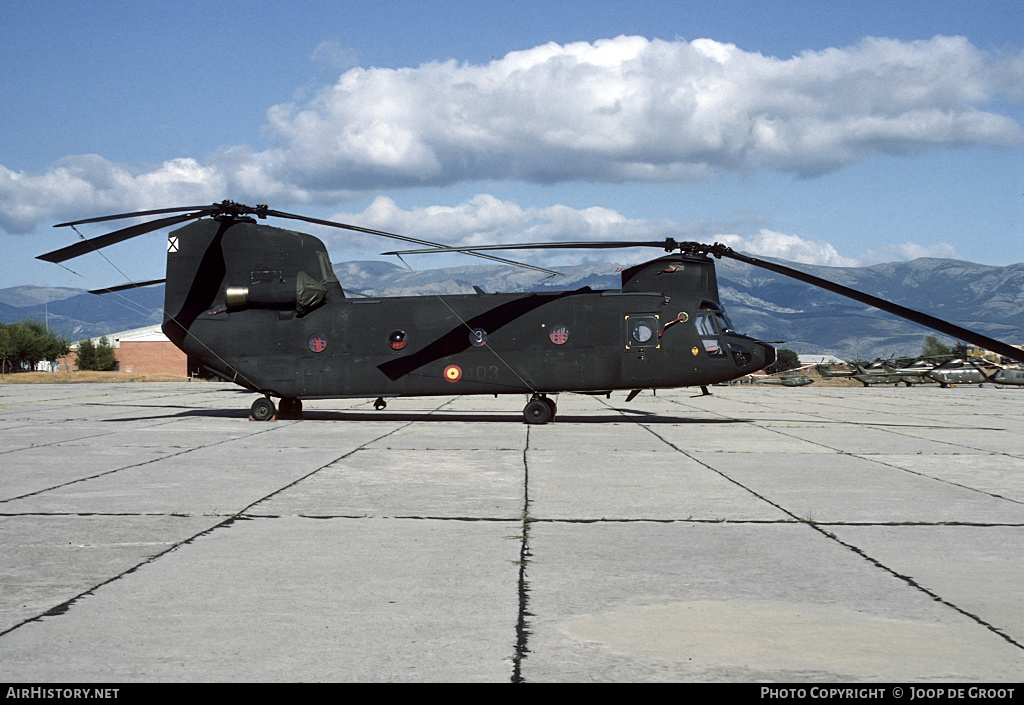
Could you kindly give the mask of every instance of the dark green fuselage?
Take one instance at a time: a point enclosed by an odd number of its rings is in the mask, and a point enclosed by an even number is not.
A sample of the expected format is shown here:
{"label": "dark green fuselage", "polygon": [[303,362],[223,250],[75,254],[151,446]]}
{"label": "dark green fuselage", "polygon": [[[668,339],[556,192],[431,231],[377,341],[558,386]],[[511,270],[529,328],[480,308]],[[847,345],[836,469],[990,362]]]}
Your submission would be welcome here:
{"label": "dark green fuselage", "polygon": [[191,358],[223,378],[267,395],[297,399],[473,394],[587,392],[706,385],[734,379],[769,365],[776,355],[770,346],[732,331],[719,302],[713,259],[675,253],[624,271],[621,291],[580,290],[545,293],[485,294],[368,298],[346,297],[331,268],[325,245],[313,236],[240,219],[202,219],[169,235],[164,333]]}

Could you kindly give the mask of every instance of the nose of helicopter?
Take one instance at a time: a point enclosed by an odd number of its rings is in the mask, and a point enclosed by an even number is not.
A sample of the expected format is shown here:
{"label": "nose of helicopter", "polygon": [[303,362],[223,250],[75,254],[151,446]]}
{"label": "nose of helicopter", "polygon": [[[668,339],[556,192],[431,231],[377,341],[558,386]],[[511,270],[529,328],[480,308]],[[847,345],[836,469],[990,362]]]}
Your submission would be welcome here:
{"label": "nose of helicopter", "polygon": [[774,363],[777,357],[776,351],[771,345],[746,336],[729,336],[728,341],[728,348],[737,367],[745,374],[765,368]]}

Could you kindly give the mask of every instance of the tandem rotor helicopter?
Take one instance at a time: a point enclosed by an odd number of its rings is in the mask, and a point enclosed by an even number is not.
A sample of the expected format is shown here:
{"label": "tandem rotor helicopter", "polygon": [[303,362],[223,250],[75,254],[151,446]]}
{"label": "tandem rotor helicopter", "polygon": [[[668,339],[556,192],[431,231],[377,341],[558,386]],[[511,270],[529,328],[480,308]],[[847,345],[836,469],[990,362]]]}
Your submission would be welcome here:
{"label": "tandem rotor helicopter", "polygon": [[[338,398],[376,398],[375,408],[383,408],[387,397],[517,393],[530,396],[522,412],[527,424],[547,423],[557,415],[553,395],[564,392],[599,394],[628,389],[627,402],[646,389],[706,386],[742,377],[770,365],[776,358],[772,345],[735,331],[720,301],[713,258],[726,257],[764,268],[858,301],[1022,362],[1024,351],[928,315],[793,269],[741,254],[723,245],[674,241],[538,243],[451,248],[435,243],[357,226],[225,201],[216,204],[142,211],[61,223],[54,227],[162,215],[37,257],[55,264],[166,227],[189,223],[168,233],[163,332],[181,350],[216,375],[261,395],[251,406],[252,419],[302,418],[302,400]],[[473,294],[356,298],[348,296],[334,272],[324,243],[312,235],[258,223],[271,216],[405,241],[426,248],[384,253],[396,255],[459,252],[551,273],[557,273],[487,254],[494,250],[646,247],[664,250],[668,254],[623,270],[621,290],[579,289],[553,292]],[[156,280],[93,291],[101,293],[160,283]]]}

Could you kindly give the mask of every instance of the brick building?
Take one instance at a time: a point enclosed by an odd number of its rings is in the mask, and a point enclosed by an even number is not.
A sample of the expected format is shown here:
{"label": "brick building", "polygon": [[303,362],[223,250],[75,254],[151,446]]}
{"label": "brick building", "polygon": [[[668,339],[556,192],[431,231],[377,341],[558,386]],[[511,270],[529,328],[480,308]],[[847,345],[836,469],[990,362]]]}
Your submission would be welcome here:
{"label": "brick building", "polygon": [[121,372],[137,374],[158,374],[188,377],[187,356],[170,342],[157,325],[119,334],[113,337],[113,346],[117,348],[118,368]]}
{"label": "brick building", "polygon": [[[114,348],[117,362],[114,370],[132,374],[172,375],[188,378],[188,363],[187,356],[170,342],[157,325],[105,336]],[[77,354],[74,346],[68,357],[60,361],[60,369],[78,369],[73,365]],[[98,344],[99,337],[92,340]]]}

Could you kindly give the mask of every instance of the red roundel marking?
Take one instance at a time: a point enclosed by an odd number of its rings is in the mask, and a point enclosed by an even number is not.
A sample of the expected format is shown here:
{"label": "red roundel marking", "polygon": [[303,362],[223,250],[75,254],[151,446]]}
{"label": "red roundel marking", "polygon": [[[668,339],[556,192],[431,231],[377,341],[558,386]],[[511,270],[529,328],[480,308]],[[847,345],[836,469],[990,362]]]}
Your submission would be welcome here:
{"label": "red roundel marking", "polygon": [[444,379],[449,382],[456,382],[460,380],[462,376],[462,371],[460,367],[456,365],[450,365],[444,368],[443,375]]}
{"label": "red roundel marking", "polygon": [[389,336],[389,345],[395,350],[402,350],[406,345],[406,332],[399,330],[395,330]]}
{"label": "red roundel marking", "polygon": [[569,331],[567,327],[561,325],[556,327],[549,333],[549,338],[554,344],[559,345],[566,343],[569,338]]}
{"label": "red roundel marking", "polygon": [[308,340],[308,346],[310,350],[316,353],[321,353],[327,348],[327,340],[325,335],[321,333],[318,333],[311,336]]}

